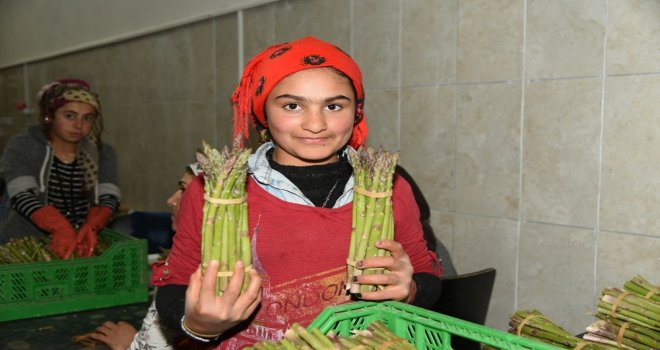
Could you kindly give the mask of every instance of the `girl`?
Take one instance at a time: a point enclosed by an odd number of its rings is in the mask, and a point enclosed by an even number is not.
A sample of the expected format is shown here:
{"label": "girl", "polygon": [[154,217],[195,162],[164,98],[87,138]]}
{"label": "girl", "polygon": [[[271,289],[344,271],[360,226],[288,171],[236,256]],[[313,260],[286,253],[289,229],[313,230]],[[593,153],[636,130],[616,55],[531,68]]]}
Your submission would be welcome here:
{"label": "girl", "polygon": [[14,237],[50,234],[52,250],[63,259],[69,259],[77,248],[79,256],[92,256],[97,242],[97,232],[102,229],[118,207],[121,195],[117,185],[116,158],[113,148],[101,141],[103,126],[100,101],[85,81],[74,79],[53,81],[41,89],[37,97],[40,109],[39,120],[41,127],[33,126],[29,130],[10,139],[0,160],[0,177],[5,179],[11,207],[0,225],[0,244]]}
{"label": "girl", "polygon": [[[253,254],[252,268],[239,261],[234,268],[232,279],[221,297],[214,294],[217,262],[211,262],[203,277],[200,268],[200,239],[204,190],[201,177],[196,178],[183,196],[174,244],[165,266],[154,270],[154,283],[158,285],[157,308],[162,318],[200,342],[219,342],[219,348],[236,349],[267,339],[278,340],[294,321],[307,326],[325,306],[351,302],[345,290],[346,266],[352,221],[353,173],[346,155],[348,149],[361,147],[367,136],[367,126],[363,110],[364,96],[360,69],[351,57],[335,46],[312,37],[268,47],[249,62],[233,97],[236,138],[247,138],[248,122],[252,123],[268,141],[261,145],[249,159],[247,189],[248,212]],[[355,283],[386,285],[382,290],[361,294],[363,300],[396,300],[430,307],[439,295],[439,276],[441,272],[435,254],[427,250],[417,208],[410,186],[403,178],[395,177],[392,197],[395,220],[395,240],[381,240],[376,246],[390,251],[391,256],[370,258],[356,264],[358,268],[382,267],[389,270],[388,274],[363,275],[352,279]],[[240,290],[245,272],[251,276],[247,291],[241,294]]]}

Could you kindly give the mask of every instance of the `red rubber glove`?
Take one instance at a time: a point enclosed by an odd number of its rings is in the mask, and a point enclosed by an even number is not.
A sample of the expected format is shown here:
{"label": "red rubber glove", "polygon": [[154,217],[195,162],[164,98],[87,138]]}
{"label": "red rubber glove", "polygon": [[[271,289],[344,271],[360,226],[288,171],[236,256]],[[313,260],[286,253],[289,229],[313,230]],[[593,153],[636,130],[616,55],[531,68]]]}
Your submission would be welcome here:
{"label": "red rubber glove", "polygon": [[88,257],[92,256],[97,245],[98,237],[97,239],[97,234],[106,224],[114,212],[109,207],[101,206],[96,206],[89,209],[85,223],[81,227],[77,237],[78,247],[78,252],[81,257]]}
{"label": "red rubber glove", "polygon": [[30,220],[41,229],[52,234],[51,244],[51,248],[61,259],[69,259],[72,255],[77,245],[77,233],[64,215],[56,208],[52,205],[46,205],[36,210],[30,217]]}

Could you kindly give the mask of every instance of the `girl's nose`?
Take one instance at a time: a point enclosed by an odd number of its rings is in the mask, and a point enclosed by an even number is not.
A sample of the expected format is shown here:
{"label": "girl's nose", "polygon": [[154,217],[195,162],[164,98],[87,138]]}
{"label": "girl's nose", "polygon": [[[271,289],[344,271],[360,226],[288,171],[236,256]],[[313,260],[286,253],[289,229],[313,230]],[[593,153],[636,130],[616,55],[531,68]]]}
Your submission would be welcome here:
{"label": "girl's nose", "polygon": [[324,131],[327,127],[326,121],[322,111],[316,109],[312,109],[307,112],[302,125],[304,129],[314,133],[318,133]]}
{"label": "girl's nose", "polygon": [[83,125],[83,121],[82,118],[77,118],[74,120],[74,124],[73,124],[76,129],[81,129]]}
{"label": "girl's nose", "polygon": [[179,200],[181,196],[181,190],[178,190],[170,196],[167,200],[166,202],[168,206],[173,208],[177,205]]}

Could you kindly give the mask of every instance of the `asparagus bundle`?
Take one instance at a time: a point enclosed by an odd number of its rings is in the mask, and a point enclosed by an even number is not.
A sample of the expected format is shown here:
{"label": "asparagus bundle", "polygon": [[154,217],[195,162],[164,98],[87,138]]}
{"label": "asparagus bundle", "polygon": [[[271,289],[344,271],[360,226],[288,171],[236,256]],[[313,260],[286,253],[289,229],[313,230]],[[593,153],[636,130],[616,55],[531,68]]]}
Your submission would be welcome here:
{"label": "asparagus bundle", "polygon": [[617,288],[604,288],[601,294],[601,298],[598,302],[596,315],[598,319],[586,329],[585,339],[606,344],[614,344],[624,348],[642,350],[660,349],[660,303],[653,300],[654,292],[657,288],[638,275],[624,284],[625,291]]}
{"label": "asparagus bundle", "polygon": [[[50,237],[45,237],[27,236],[23,237],[10,239],[7,243],[0,245],[0,265],[7,264],[21,263],[44,262],[61,260],[50,247]],[[111,241],[99,236],[95,254],[100,255],[110,247]],[[76,250],[72,258],[78,257]]]}
{"label": "asparagus bundle", "polygon": [[617,288],[604,288],[601,294],[601,298],[598,302],[597,307],[597,313],[611,316],[618,319],[645,327],[653,330],[660,331],[660,303],[655,302],[644,298],[637,295],[628,293]]}
{"label": "asparagus bundle", "polygon": [[383,273],[382,269],[371,269],[361,270],[354,268],[356,263],[368,257],[385,256],[390,252],[375,247],[375,242],[382,239],[394,239],[394,223],[391,198],[392,192],[393,175],[399,158],[399,152],[389,152],[382,149],[376,150],[369,147],[362,147],[358,150],[349,152],[348,156],[353,168],[355,181],[353,204],[351,241],[347,261],[347,288],[352,293],[358,293],[376,290],[379,286],[367,285],[360,286],[351,282],[353,276],[357,276],[362,274]]}
{"label": "asparagus bundle", "polygon": [[649,282],[643,277],[640,275],[635,275],[629,281],[625,282],[624,286],[624,290],[644,297],[653,301],[660,302],[660,286],[654,285]]}
{"label": "asparagus bundle", "polygon": [[619,349],[618,347],[597,343],[587,341],[574,336],[556,324],[545,316],[539,310],[519,310],[514,313],[511,318],[509,324],[509,333],[533,339],[562,348],[569,349],[574,349],[577,347],[584,350],[596,350]]}
{"label": "asparagus bundle", "polygon": [[[219,260],[219,268],[216,286],[216,294],[221,295],[226,288],[236,262],[240,260],[246,265],[246,269],[251,266],[251,250],[248,232],[248,224],[246,194],[247,160],[250,154],[250,150],[235,146],[231,149],[225,146],[220,152],[203,142],[205,157],[199,156],[198,163],[204,172],[205,182],[205,200],[203,208],[202,241],[202,268],[204,269],[211,260]],[[245,289],[248,283],[244,283]]]}
{"label": "asparagus bundle", "polygon": [[27,237],[15,238],[11,239],[3,245],[0,245],[0,264],[27,263],[45,261],[59,260],[59,257],[50,250],[48,242],[45,238],[41,238],[33,236],[29,236]]}
{"label": "asparagus bundle", "polygon": [[598,320],[586,328],[587,334],[585,334],[584,339],[600,343],[620,346],[626,348],[640,350],[647,350],[660,349],[660,331],[654,336],[650,336],[644,333],[649,333],[646,328],[633,324],[628,324],[622,326],[603,320]]}
{"label": "asparagus bundle", "polygon": [[405,339],[398,336],[392,331],[381,321],[373,321],[365,330],[353,331],[353,335],[346,337],[338,335],[331,331],[326,336],[317,328],[308,330],[295,322],[285,333],[284,338],[279,341],[264,341],[256,343],[245,350],[275,350],[280,349],[291,350],[295,349],[310,350],[319,350],[336,349],[347,350],[351,349],[358,350],[383,349],[402,350],[415,350],[415,347]]}

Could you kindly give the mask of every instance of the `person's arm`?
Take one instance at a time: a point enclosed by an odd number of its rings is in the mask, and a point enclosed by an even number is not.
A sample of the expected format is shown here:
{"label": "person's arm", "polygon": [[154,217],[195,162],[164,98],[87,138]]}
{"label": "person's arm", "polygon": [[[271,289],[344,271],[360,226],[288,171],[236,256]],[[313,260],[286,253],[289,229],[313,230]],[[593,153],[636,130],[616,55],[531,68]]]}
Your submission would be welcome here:
{"label": "person's arm", "polygon": [[395,195],[393,199],[393,208],[395,212],[395,239],[401,243],[408,254],[414,269],[413,279],[415,284],[414,297],[408,302],[414,305],[425,308],[431,308],[439,298],[441,291],[441,281],[439,277],[442,273],[442,268],[435,253],[428,249],[428,245],[424,236],[422,224],[419,220],[410,220],[420,217],[412,187],[404,178],[396,176],[394,181],[395,185]]}
{"label": "person's arm", "polygon": [[98,201],[97,205],[90,207],[87,213],[85,222],[80,229],[77,239],[79,244],[78,249],[79,256],[87,257],[92,256],[98,242],[98,232],[105,227],[112,216],[118,209],[120,202],[121,193],[117,184],[117,178],[116,155],[114,149],[109,145],[103,144],[102,148],[99,153],[99,166]]}
{"label": "person's arm", "polygon": [[156,305],[159,315],[168,326],[173,329],[180,329],[180,321],[185,311],[185,295],[190,278],[201,261],[201,211],[203,207],[203,184],[201,177],[197,177],[189,184],[180,201],[177,219],[177,226],[170,252],[166,261],[153,265],[152,283],[158,287],[158,293],[156,293]]}
{"label": "person's arm", "polygon": [[185,296],[188,285],[175,285],[171,284],[159,287],[156,296],[156,307],[158,311],[160,319],[165,323],[168,328],[175,329],[180,329],[180,321],[184,315],[185,307]]}
{"label": "person's arm", "polygon": [[440,295],[440,280],[441,268],[434,252],[429,251],[424,237],[421,223],[419,219],[419,210],[415,202],[410,185],[401,176],[395,176],[393,184],[392,208],[394,216],[394,240],[385,240],[377,242],[377,247],[390,251],[389,256],[372,257],[356,263],[357,269],[378,268],[388,269],[389,273],[354,276],[353,283],[362,284],[381,285],[386,287],[375,291],[361,293],[358,297],[364,300],[396,300],[424,307],[431,307]]}
{"label": "person's arm", "polygon": [[46,145],[37,145],[29,135],[25,134],[11,139],[6,147],[0,160],[0,174],[7,182],[7,191],[13,209],[29,220],[41,230],[51,234],[51,248],[61,259],[68,259],[72,256],[76,246],[76,233],[69,221],[54,205],[45,205],[36,197],[40,187],[37,182],[38,169],[44,165],[45,152],[39,150]]}
{"label": "person's arm", "polygon": [[119,206],[121,199],[121,191],[118,186],[117,163],[117,158],[115,149],[110,145],[104,143],[99,153],[99,168],[98,191],[99,201],[98,205],[106,206],[112,208],[114,212]]}
{"label": "person's arm", "polygon": [[177,226],[171,249],[165,262],[158,263],[153,265],[152,283],[159,287],[156,296],[156,307],[161,318],[167,326],[173,329],[181,329],[180,321],[184,314],[185,308],[185,296],[190,278],[199,264],[201,255],[201,211],[203,207],[203,183],[201,177],[197,177],[189,184],[180,201],[177,219]]}
{"label": "person's arm", "polygon": [[77,234],[66,217],[55,207],[51,205],[43,205],[31,191],[23,191],[11,198],[11,204],[13,209],[29,220],[36,226],[52,235],[51,243],[51,247],[58,256],[63,259],[68,259],[72,256],[77,244]]}
{"label": "person's arm", "polygon": [[440,277],[427,273],[414,273],[413,278],[415,285],[415,293],[412,300],[408,302],[412,305],[428,309],[431,309],[439,299],[442,287]]}
{"label": "person's arm", "polygon": [[215,285],[218,266],[212,262],[206,267],[206,274],[202,274],[200,266],[201,254],[201,231],[204,187],[200,175],[188,185],[181,199],[177,221],[177,226],[172,248],[165,263],[153,267],[152,282],[159,287],[156,303],[158,311],[170,326],[179,329],[193,339],[200,341],[210,341],[248,318],[260,303],[261,297],[260,289],[261,279],[253,268],[249,271],[250,280],[246,293],[241,293],[244,272],[244,266],[237,264],[229,284],[220,297],[215,294]]}
{"label": "person's arm", "polygon": [[36,196],[32,191],[27,190],[22,192],[21,192],[10,198],[10,203],[12,208],[21,215],[26,218],[29,219],[34,212],[40,208],[44,206],[44,204],[38,200]]}

